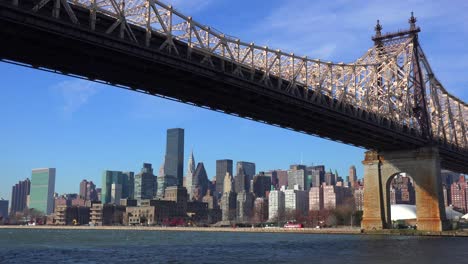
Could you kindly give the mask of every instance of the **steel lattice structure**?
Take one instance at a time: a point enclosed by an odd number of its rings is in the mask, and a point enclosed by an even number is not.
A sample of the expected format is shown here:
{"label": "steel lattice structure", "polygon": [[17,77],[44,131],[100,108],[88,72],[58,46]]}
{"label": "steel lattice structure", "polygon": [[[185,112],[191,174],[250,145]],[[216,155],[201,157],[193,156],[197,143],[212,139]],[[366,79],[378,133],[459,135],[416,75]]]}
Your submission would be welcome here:
{"label": "steel lattice structure", "polygon": [[[172,55],[187,58],[197,57],[198,63],[211,67],[225,68],[225,63],[219,65],[218,60],[232,64],[231,73],[242,79],[259,82],[266,87],[277,89],[311,103],[325,105],[331,109],[344,112],[355,118],[361,118],[364,113],[370,113],[369,117],[371,121],[381,126],[403,133],[409,133],[424,139],[427,143],[446,147],[451,150],[468,153],[468,105],[448,92],[437,79],[418,41],[418,34],[420,30],[416,25],[416,19],[411,15],[409,30],[382,35],[379,22],[375,28],[374,45],[363,56],[352,63],[332,63],[293,54],[245,42],[203,25],[158,0],[42,0],[32,5],[32,12],[44,12],[44,8],[55,18],[65,18],[73,24],[86,27],[93,31],[104,26],[104,33],[143,47],[154,47],[154,38],[164,38],[163,42],[157,47],[159,51]],[[76,10],[84,10],[89,14],[88,25],[83,25],[83,20],[76,14]],[[112,23],[104,25],[100,17],[111,19]],[[180,42],[186,46],[187,50],[181,51]],[[19,6],[18,0],[12,0],[12,5]]]}

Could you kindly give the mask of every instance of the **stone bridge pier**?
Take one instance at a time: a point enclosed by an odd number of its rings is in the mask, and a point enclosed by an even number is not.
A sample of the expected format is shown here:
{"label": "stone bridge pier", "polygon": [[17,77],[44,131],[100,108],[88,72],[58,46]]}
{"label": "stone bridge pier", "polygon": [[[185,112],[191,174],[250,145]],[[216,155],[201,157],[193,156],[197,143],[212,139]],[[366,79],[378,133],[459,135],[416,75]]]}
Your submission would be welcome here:
{"label": "stone bridge pier", "polygon": [[391,228],[390,193],[390,184],[394,176],[404,173],[413,179],[415,188],[417,215],[417,226],[418,230],[434,231],[440,231],[444,230],[448,227],[446,219],[444,206],[440,172],[440,161],[438,149],[430,147],[413,150],[395,151],[381,151],[383,152],[370,151],[366,152],[364,162],[364,198],[362,228],[366,230],[375,230]]}

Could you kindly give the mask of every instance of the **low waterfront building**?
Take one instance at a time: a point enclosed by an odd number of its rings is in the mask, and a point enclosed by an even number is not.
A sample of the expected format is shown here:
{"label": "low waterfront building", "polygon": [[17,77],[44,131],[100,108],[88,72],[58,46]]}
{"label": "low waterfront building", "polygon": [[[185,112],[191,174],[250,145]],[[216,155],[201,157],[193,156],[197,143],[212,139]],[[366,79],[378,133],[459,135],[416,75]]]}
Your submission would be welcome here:
{"label": "low waterfront building", "polygon": [[124,225],[152,225],[156,224],[157,220],[156,219],[156,207],[152,206],[142,206],[138,207],[134,206],[136,207],[126,207],[126,214],[124,218]]}
{"label": "low waterfront building", "polygon": [[187,211],[187,207],[188,197],[187,190],[185,187],[179,186],[170,186],[165,189],[165,196],[163,200],[168,201],[173,201],[177,204],[176,205],[177,214],[181,216],[185,216]]}
{"label": "low waterfront building", "polygon": [[187,203],[187,215],[191,217],[190,218],[193,223],[208,223],[208,204],[203,202],[196,201],[192,201]]}
{"label": "low waterfront building", "polygon": [[123,224],[124,214],[126,210],[125,206],[111,204],[93,203],[90,209],[90,225],[101,226],[115,225],[119,225]]}
{"label": "low waterfront building", "polygon": [[74,206],[60,205],[56,207],[54,219],[54,223],[57,225],[82,225],[89,224],[90,220],[90,208],[83,206]]}

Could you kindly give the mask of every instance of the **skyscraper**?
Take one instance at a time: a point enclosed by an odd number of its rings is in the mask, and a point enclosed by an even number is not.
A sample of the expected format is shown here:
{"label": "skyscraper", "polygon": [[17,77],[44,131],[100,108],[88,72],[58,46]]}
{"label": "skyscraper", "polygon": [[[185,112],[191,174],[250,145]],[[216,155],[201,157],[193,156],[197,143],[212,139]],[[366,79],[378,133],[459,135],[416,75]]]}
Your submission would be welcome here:
{"label": "skyscraper", "polygon": [[279,183],[278,174],[276,170],[271,170],[273,171],[269,171],[264,173],[266,177],[267,176],[270,177],[271,181],[271,185],[273,185],[275,189],[278,188],[279,188]]}
{"label": "skyscraper", "polygon": [[284,192],[277,190],[272,190],[269,195],[269,219],[272,221],[280,221],[285,220],[284,218],[285,206],[285,196]]}
{"label": "skyscraper", "polygon": [[111,201],[110,203],[118,205],[120,205],[120,200],[122,197],[122,186],[121,184],[117,184],[113,183],[111,186]]}
{"label": "skyscraper", "polygon": [[317,166],[310,166],[306,168],[306,171],[307,175],[311,175],[312,177],[311,182],[313,187],[320,187],[325,180],[325,166],[321,165]]}
{"label": "skyscraper", "polygon": [[193,200],[192,199],[195,186],[194,181],[196,180],[194,179],[195,173],[195,161],[193,153],[193,149],[189,158],[187,172],[185,177],[186,181],[185,186],[187,190],[189,197],[189,201]]}
{"label": "skyscraper", "polygon": [[288,189],[293,189],[295,185],[299,185],[299,190],[307,190],[308,186],[306,186],[306,179],[307,181],[306,174],[306,167],[303,165],[291,165],[289,170],[288,171]]}
{"label": "skyscraper", "polygon": [[217,160],[216,163],[216,195],[213,196],[218,196],[224,192],[223,188],[224,184],[224,179],[226,175],[226,173],[228,173],[233,176],[233,161],[228,159],[223,159],[225,160]]}
{"label": "skyscraper", "polygon": [[262,173],[261,173],[258,175],[254,176],[253,183],[253,192],[255,193],[256,197],[266,197],[266,192],[270,190],[272,185],[271,178]]}
{"label": "skyscraper", "polygon": [[2,198],[1,200],[0,198],[0,224],[2,220],[8,218],[8,211],[9,201]]}
{"label": "skyscraper", "polygon": [[27,179],[23,181],[20,181],[12,187],[11,208],[10,213],[22,212],[26,207],[27,205],[27,196],[30,195],[30,185],[31,183],[29,179]]}
{"label": "skyscraper", "polygon": [[82,199],[86,201],[88,200],[93,201],[97,201],[98,199],[95,185],[92,181],[88,181],[84,179],[80,183],[80,190],[79,195]]}
{"label": "skyscraper", "polygon": [[222,196],[220,205],[222,210],[222,221],[230,221],[235,220],[236,216],[237,195],[233,190],[233,180],[231,174],[227,172],[224,179],[224,186],[223,188],[224,192]]}
{"label": "skyscraper", "polygon": [[324,180],[326,184],[330,186],[334,186],[336,183],[336,175],[334,174],[330,171],[330,172],[325,173],[325,178]]}
{"label": "skyscraper", "polygon": [[166,156],[161,166],[159,171],[159,175],[157,177],[157,192],[156,197],[159,199],[163,199],[165,196],[165,191],[167,187],[177,185],[177,179],[176,177],[171,175],[167,175],[165,170],[166,168],[165,163],[166,165]]}
{"label": "skyscraper", "polygon": [[239,171],[239,169],[243,169],[244,172],[248,179],[247,181],[250,182],[253,178],[253,177],[256,173],[256,168],[255,163],[242,161],[238,161],[236,165],[236,171]]}
{"label": "skyscraper", "polygon": [[144,163],[140,173],[136,174],[134,178],[134,198],[139,202],[144,199],[152,199],[154,196],[154,177],[155,177],[153,173],[152,165],[148,163]]}
{"label": "skyscraper", "polygon": [[197,164],[197,167],[195,171],[192,184],[193,188],[193,192],[192,197],[193,200],[202,201],[203,198],[206,194],[209,186],[209,182],[207,174],[203,163],[201,162]]}
{"label": "skyscraper", "polygon": [[351,187],[353,188],[355,187],[355,183],[357,183],[356,167],[354,165],[349,168],[349,182]]}
{"label": "skyscraper", "polygon": [[30,197],[30,204],[29,208],[33,208],[45,214],[50,215],[54,210],[54,197],[53,197],[55,190],[55,180],[56,172],[55,168],[44,168],[42,169],[33,169],[32,172],[31,184]]}
{"label": "skyscraper", "polygon": [[80,182],[79,193],[79,195],[81,198],[86,200],[86,198],[88,182],[86,179],[85,179]]}
{"label": "skyscraper", "polygon": [[128,171],[130,172],[122,172],[122,181],[123,179],[122,188],[122,198],[125,199],[127,198],[132,199],[134,198],[134,188],[135,190],[134,183],[134,172]]}
{"label": "skyscraper", "polygon": [[234,180],[235,184],[235,187],[234,188],[236,193],[240,193],[240,192],[244,191],[248,192],[250,187],[250,182],[248,176],[242,167],[238,167],[237,170],[237,175],[236,175]]}
{"label": "skyscraper", "polygon": [[276,170],[278,177],[278,188],[281,188],[283,186],[288,186],[288,172],[285,170]]}
{"label": "skyscraper", "polygon": [[[102,187],[101,196],[102,202],[103,204],[110,203],[112,199],[111,198],[112,184],[118,184],[123,185],[123,177],[122,172],[118,171],[105,171],[103,172],[102,181]],[[122,186],[122,189],[127,187],[126,186]]]}
{"label": "skyscraper", "polygon": [[168,176],[172,176],[176,178],[178,186],[182,187],[183,183],[183,170],[184,148],[184,130],[180,128],[176,128],[172,129],[167,129],[167,136],[165,164],[165,174]]}

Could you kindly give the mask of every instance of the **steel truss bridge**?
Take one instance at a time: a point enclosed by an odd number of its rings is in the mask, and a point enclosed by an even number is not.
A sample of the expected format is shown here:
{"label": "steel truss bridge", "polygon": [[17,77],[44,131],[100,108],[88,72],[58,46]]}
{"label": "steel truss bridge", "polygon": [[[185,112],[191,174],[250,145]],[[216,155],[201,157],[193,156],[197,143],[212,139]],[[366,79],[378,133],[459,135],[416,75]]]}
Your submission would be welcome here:
{"label": "steel truss bridge", "polygon": [[382,27],[377,23],[373,46],[353,63],[333,63],[296,55],[241,41],[199,23],[158,0],[0,0],[0,58],[5,61],[91,80],[167,98],[277,126],[373,150],[387,150],[408,149],[430,146],[438,146],[443,168],[468,174],[468,104],[448,93],[436,77],[418,41],[419,28],[411,15],[409,30],[386,34],[381,33]]}

